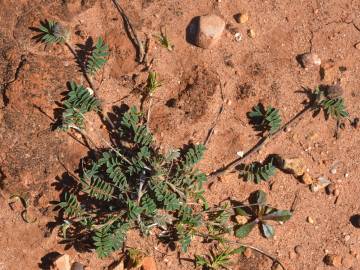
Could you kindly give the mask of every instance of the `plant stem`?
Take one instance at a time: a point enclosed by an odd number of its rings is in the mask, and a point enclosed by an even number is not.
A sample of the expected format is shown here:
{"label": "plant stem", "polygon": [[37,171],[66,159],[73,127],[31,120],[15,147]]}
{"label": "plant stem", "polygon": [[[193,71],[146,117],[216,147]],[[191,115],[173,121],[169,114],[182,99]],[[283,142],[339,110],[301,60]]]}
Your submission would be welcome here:
{"label": "plant stem", "polygon": [[221,168],[218,169],[214,171],[207,176],[210,178],[212,178],[212,180],[208,181],[209,185],[215,181],[214,178],[218,177],[222,175],[230,170],[234,168],[247,158],[252,154],[260,149],[267,141],[276,137],[279,133],[292,124],[298,119],[302,116],[314,106],[311,103],[307,105],[291,119],[280,128],[274,133],[262,138],[253,146],[241,157],[237,158]]}

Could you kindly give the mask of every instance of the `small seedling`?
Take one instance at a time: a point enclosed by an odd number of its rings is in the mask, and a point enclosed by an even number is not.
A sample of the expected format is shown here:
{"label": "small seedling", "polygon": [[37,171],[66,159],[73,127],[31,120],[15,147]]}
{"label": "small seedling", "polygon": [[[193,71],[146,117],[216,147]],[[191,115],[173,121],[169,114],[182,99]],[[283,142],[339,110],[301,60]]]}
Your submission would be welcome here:
{"label": "small seedling", "polygon": [[255,130],[260,131],[261,136],[262,135],[266,135],[268,133],[271,135],[278,131],[281,126],[281,118],[279,114],[279,110],[276,109],[270,106],[265,109],[265,108],[261,103],[254,107],[253,107],[252,111],[248,113],[248,117],[250,118],[250,123],[254,125]]}
{"label": "small seedling", "polygon": [[241,247],[234,249],[228,248],[224,249],[220,248],[216,248],[210,249],[210,253],[203,256],[196,255],[195,258],[195,263],[197,267],[201,267],[206,270],[228,269],[227,266],[231,265],[231,260],[232,256],[237,254],[241,254],[244,252],[245,248],[241,246]]}
{"label": "small seedling", "polygon": [[41,22],[41,24],[39,27],[39,29],[41,33],[38,37],[40,40],[48,44],[57,43],[64,43],[68,41],[70,37],[70,34],[68,30],[63,26],[57,22],[51,20],[47,21],[47,19],[45,22]]}
{"label": "small seedling", "polygon": [[159,36],[157,36],[158,39],[160,44],[165,48],[170,51],[172,51],[174,47],[171,43],[169,38],[168,37],[166,33],[166,29],[165,31],[161,30]]}
{"label": "small seedling", "polygon": [[264,191],[258,190],[250,195],[250,200],[249,198],[250,205],[246,207],[236,207],[235,210],[236,214],[247,217],[249,220],[249,222],[235,229],[235,235],[240,238],[246,237],[252,230],[256,225],[258,225],[263,235],[267,238],[271,238],[274,236],[275,232],[274,228],[267,222],[272,221],[284,222],[290,219],[292,215],[290,211],[286,210],[279,210],[274,208],[267,205],[267,195]]}
{"label": "small seedling", "polygon": [[151,96],[155,93],[158,88],[161,87],[161,83],[157,80],[157,73],[152,71],[150,71],[148,75],[146,88],[148,92],[148,95]]}

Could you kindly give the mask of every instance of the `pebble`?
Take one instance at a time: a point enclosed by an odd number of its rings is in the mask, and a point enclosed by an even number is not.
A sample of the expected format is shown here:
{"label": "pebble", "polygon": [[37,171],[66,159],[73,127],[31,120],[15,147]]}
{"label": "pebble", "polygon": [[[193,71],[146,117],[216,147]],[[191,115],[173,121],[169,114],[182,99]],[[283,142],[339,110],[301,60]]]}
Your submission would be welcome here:
{"label": "pebble", "polygon": [[53,266],[52,266],[51,270],[71,270],[70,259],[70,258],[68,254],[64,254],[59,257],[53,262]]}
{"label": "pebble", "polygon": [[327,179],[324,177],[320,177],[318,178],[316,183],[311,184],[310,188],[312,192],[316,192],[320,191],[320,190],[325,188],[332,183]]}
{"label": "pebble", "polygon": [[350,218],[351,225],[352,224],[354,227],[359,228],[360,228],[360,215],[358,214],[354,215]]}
{"label": "pebble", "polygon": [[248,221],[247,217],[239,215],[237,215],[236,214],[235,219],[237,223],[237,224],[242,225],[246,224]]}
{"label": "pebble", "polygon": [[335,168],[333,168],[330,170],[331,174],[336,174],[337,173],[337,169]]}
{"label": "pebble", "polygon": [[326,191],[328,195],[334,195],[334,194],[337,189],[337,185],[334,183],[329,184],[326,188]]}
{"label": "pebble", "polygon": [[196,45],[200,47],[205,49],[213,47],[220,39],[223,32],[225,28],[225,23],[223,19],[216,15],[212,14],[209,15],[201,16],[199,20],[199,27],[196,38]]}
{"label": "pebble", "polygon": [[306,171],[306,167],[304,161],[300,158],[285,158],[283,164],[282,169],[292,174],[297,177],[302,176]]}
{"label": "pebble", "polygon": [[250,258],[252,255],[252,250],[250,248],[246,248],[243,254],[246,258]]}
{"label": "pebble", "polygon": [[309,216],[307,218],[307,222],[311,224],[314,224],[314,220]]}
{"label": "pebble", "polygon": [[300,60],[299,58],[301,64],[303,68],[308,68],[316,66],[320,66],[321,64],[321,60],[317,54],[313,53],[305,53],[299,56]]}
{"label": "pebble", "polygon": [[355,43],[355,48],[359,50],[360,50],[360,42],[356,44]]}
{"label": "pebble", "polygon": [[246,13],[239,13],[235,15],[235,19],[237,23],[241,23],[242,24],[246,23],[249,19],[249,15]]}
{"label": "pebble", "polygon": [[256,35],[254,30],[253,29],[249,29],[248,32],[247,31],[249,37],[251,38],[255,38]]}
{"label": "pebble", "polygon": [[302,176],[301,179],[304,184],[309,185],[313,183],[314,183],[314,179],[313,178],[309,173],[305,172]]}
{"label": "pebble", "polygon": [[336,267],[340,267],[341,265],[342,260],[341,256],[334,254],[329,254],[324,257],[324,263],[327,265]]}
{"label": "pebble", "polygon": [[304,248],[300,245],[296,245],[298,246],[295,246],[294,250],[296,254],[298,254],[300,257],[304,252]]}
{"label": "pebble", "polygon": [[351,237],[350,235],[345,235],[344,239],[345,241],[349,241]]}
{"label": "pebble", "polygon": [[236,32],[238,33],[235,33],[234,38],[236,42],[240,42],[242,39],[242,34],[240,32]]}
{"label": "pebble", "polygon": [[284,132],[290,132],[291,131],[291,127],[287,126],[286,126],[284,130]]}

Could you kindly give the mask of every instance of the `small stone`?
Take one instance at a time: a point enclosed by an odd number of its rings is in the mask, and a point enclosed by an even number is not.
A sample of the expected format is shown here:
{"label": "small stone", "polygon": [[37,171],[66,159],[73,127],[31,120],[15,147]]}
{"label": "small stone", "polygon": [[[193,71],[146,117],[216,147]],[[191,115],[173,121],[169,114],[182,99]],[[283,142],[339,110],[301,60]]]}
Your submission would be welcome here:
{"label": "small stone", "polygon": [[344,239],[346,242],[350,240],[351,236],[349,235],[345,235]]}
{"label": "small stone", "polygon": [[326,188],[326,191],[328,195],[334,195],[335,190],[337,190],[337,185],[334,183],[329,184]]}
{"label": "small stone", "polygon": [[242,39],[242,34],[240,32],[236,32],[238,33],[235,33],[234,38],[236,42],[240,42]]}
{"label": "small stone", "polygon": [[355,227],[358,228],[360,228],[360,215],[356,214],[358,215],[353,215],[350,219],[351,224]]}
{"label": "small stone", "polygon": [[309,185],[313,183],[314,183],[314,179],[313,178],[309,173],[305,172],[302,176],[301,179],[304,184]]}
{"label": "small stone", "polygon": [[200,47],[205,49],[213,47],[219,40],[225,28],[225,23],[223,19],[216,15],[212,14],[209,15],[201,16],[199,22],[199,27],[196,38],[196,45]]}
{"label": "small stone", "polygon": [[333,194],[335,197],[339,196],[340,192],[339,189],[335,189],[333,193]]}
{"label": "small stone", "polygon": [[331,184],[331,181],[330,181],[324,177],[319,177],[315,183],[311,184],[310,188],[312,192],[317,192],[321,190],[322,189],[326,188],[327,186]]}
{"label": "small stone", "polygon": [[296,253],[300,256],[304,253],[304,249],[301,245],[297,245],[297,247],[296,245],[294,249],[295,253]]}
{"label": "small stone", "polygon": [[290,132],[291,131],[291,127],[287,126],[286,126],[284,130],[284,132]]}
{"label": "small stone", "polygon": [[320,66],[321,64],[321,60],[317,54],[313,53],[305,53],[299,56],[299,61],[303,68],[310,68],[316,66]]}
{"label": "small stone", "polygon": [[249,19],[249,15],[246,13],[239,13],[234,16],[237,23],[241,23],[242,24],[246,23]]}
{"label": "small stone", "polygon": [[249,37],[251,38],[255,38],[256,35],[254,30],[253,29],[249,29],[248,32],[247,31]]}
{"label": "small stone", "polygon": [[359,50],[360,50],[360,42],[356,44],[355,43],[355,48]]}
{"label": "small stone", "polygon": [[94,94],[94,90],[92,88],[88,87],[86,89],[89,93],[92,97]]}
{"label": "small stone", "polygon": [[244,252],[243,253],[244,256],[249,259],[252,255],[252,250],[250,248],[246,248]]}
{"label": "small stone", "polygon": [[324,263],[327,265],[336,267],[340,267],[342,262],[342,260],[341,256],[333,254],[329,254],[324,257]]}
{"label": "small stone", "polygon": [[155,259],[152,257],[145,257],[142,261],[141,265],[141,269],[144,270],[157,270]]}
{"label": "small stone", "polygon": [[284,160],[282,169],[292,174],[297,177],[302,176],[306,171],[306,167],[304,161],[300,158],[289,158]]}
{"label": "small stone", "polygon": [[309,216],[307,218],[307,222],[311,224],[314,224],[314,220]]}
{"label": "small stone", "polygon": [[71,267],[71,270],[84,270],[84,266],[80,263],[78,262],[74,262]]}
{"label": "small stone", "polygon": [[244,155],[244,151],[239,151],[236,153],[239,157],[243,157]]}
{"label": "small stone", "polygon": [[337,169],[335,168],[333,168],[330,170],[331,174],[336,174],[337,173]]}
{"label": "small stone", "polygon": [[53,262],[53,266],[52,266],[51,270],[71,270],[70,259],[70,258],[68,254],[64,254],[59,257]]}
{"label": "small stone", "polygon": [[236,214],[235,219],[237,223],[237,224],[242,225],[246,224],[248,221],[247,217],[241,215],[237,215]]}

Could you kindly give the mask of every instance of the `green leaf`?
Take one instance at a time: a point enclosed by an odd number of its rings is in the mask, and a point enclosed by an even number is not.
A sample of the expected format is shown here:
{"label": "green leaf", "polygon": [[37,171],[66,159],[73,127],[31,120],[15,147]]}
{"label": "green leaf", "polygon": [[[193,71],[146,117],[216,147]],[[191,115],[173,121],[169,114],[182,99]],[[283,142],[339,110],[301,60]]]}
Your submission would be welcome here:
{"label": "green leaf", "polygon": [[292,216],[292,213],[290,211],[286,210],[277,210],[273,212],[271,212],[271,213],[264,216],[263,216],[262,220],[266,220],[281,221],[285,221],[289,220]]}
{"label": "green leaf", "polygon": [[109,56],[109,49],[108,45],[105,44],[102,38],[103,37],[99,37],[96,43],[95,48],[92,52],[91,55],[88,60],[87,64],[86,73],[93,75],[104,66],[107,61],[107,57]]}
{"label": "green leaf", "polygon": [[259,190],[254,193],[254,198],[257,204],[263,205],[266,204],[267,200],[267,195],[264,191],[260,190]]}
{"label": "green leaf", "polygon": [[262,232],[266,238],[273,238],[275,232],[273,227],[272,226],[265,223],[261,223],[261,228]]}
{"label": "green leaf", "polygon": [[257,224],[254,220],[253,222],[251,222],[241,226],[235,230],[235,236],[239,238],[245,238],[251,231],[256,225]]}

